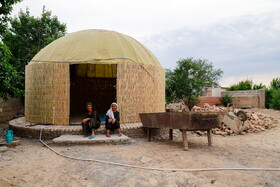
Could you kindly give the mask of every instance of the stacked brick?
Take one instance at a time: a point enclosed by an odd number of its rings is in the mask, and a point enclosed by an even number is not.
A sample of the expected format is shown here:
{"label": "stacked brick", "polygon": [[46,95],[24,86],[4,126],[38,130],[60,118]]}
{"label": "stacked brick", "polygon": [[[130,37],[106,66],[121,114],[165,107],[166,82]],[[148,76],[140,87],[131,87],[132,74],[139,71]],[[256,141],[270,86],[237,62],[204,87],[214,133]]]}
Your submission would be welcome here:
{"label": "stacked brick", "polygon": [[[260,112],[255,112],[248,109],[246,110],[242,110],[246,112],[248,117],[244,124],[244,125],[249,127],[245,130],[239,134],[254,133],[265,131],[266,129],[270,129],[274,127],[275,127],[278,122],[276,119],[268,115],[266,115]],[[200,112],[224,112],[228,110],[224,107],[221,107],[211,106],[208,104],[204,104],[201,108],[197,107],[194,108],[193,111]],[[233,131],[224,124],[222,124],[220,128],[216,128],[212,130],[214,134],[226,136],[227,135],[236,135]],[[206,134],[206,132],[196,131],[197,134],[202,135]]]}

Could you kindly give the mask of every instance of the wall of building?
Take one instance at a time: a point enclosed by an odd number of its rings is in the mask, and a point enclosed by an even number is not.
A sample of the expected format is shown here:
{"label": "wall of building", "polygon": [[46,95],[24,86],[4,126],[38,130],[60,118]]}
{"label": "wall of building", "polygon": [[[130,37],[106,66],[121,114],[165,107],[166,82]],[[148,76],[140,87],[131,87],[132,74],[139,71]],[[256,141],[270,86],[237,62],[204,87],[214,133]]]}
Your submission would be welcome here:
{"label": "wall of building", "polygon": [[206,97],[202,96],[201,98],[200,96],[200,104],[199,102],[196,106],[202,107],[205,103],[208,103],[210,106],[215,105],[223,105],[221,101],[220,102],[221,97]]}
{"label": "wall of building", "polygon": [[246,90],[232,91],[222,92],[222,96],[223,96],[227,93],[232,95],[234,98],[233,103],[235,107],[240,108],[249,106],[259,108],[265,108],[265,90],[263,89],[259,89],[261,90]]}
{"label": "wall of building", "polygon": [[2,122],[10,120],[14,118],[20,114],[23,113],[23,103],[22,99],[17,98],[13,98],[9,97],[7,102],[2,99],[0,99],[0,122]]}
{"label": "wall of building", "polygon": [[201,96],[200,99],[200,103],[199,103],[196,105],[200,107],[202,106],[206,103],[208,103],[210,105],[215,105],[219,104],[223,105],[220,99],[227,93],[233,96],[233,103],[235,107],[240,108],[249,106],[259,108],[265,108],[265,90],[263,89],[259,90],[250,90],[230,91],[222,91],[221,94],[222,97],[207,97]]}
{"label": "wall of building", "polygon": [[224,88],[212,88],[211,92],[211,96],[216,97],[221,97],[221,93],[226,91],[226,89]]}

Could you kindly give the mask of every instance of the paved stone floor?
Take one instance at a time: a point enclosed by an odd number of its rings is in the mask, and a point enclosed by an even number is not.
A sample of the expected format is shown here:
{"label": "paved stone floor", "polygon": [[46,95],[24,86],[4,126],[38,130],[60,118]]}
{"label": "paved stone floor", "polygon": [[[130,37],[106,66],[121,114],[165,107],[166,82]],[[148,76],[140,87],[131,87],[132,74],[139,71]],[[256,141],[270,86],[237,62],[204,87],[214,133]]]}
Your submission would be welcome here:
{"label": "paved stone floor", "polygon": [[126,143],[130,143],[131,141],[132,140],[128,137],[124,135],[123,134],[120,138],[117,134],[112,134],[111,137],[107,137],[103,134],[97,134],[99,135],[94,135],[96,136],[92,139],[87,138],[89,137],[83,137],[83,135],[62,135],[52,140],[52,144],[95,144],[110,143],[115,144]]}

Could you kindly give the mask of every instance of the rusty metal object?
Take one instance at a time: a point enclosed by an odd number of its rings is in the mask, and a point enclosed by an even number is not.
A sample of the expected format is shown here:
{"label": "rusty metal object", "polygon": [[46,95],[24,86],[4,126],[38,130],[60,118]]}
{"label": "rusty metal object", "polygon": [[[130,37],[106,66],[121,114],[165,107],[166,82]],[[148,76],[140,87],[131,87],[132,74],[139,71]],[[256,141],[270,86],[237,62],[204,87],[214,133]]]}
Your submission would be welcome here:
{"label": "rusty metal object", "polygon": [[161,113],[140,113],[139,115],[142,123],[144,127],[155,128],[179,129],[184,129],[189,131],[198,130],[207,130],[213,128],[219,127],[222,122],[224,115],[224,113],[212,112],[181,112],[183,113],[175,112],[165,112]]}
{"label": "rusty metal object", "polygon": [[182,129],[182,133],[183,145],[184,150],[187,150],[188,148],[187,136],[186,131],[207,130],[208,144],[210,146],[212,146],[212,137],[211,128],[221,127],[220,126],[224,118],[225,113],[217,112],[164,112],[162,113],[140,113],[139,115],[142,123],[144,127],[148,128],[147,135],[148,141],[151,141],[151,128],[163,128],[170,129],[170,140],[172,140],[172,129]]}

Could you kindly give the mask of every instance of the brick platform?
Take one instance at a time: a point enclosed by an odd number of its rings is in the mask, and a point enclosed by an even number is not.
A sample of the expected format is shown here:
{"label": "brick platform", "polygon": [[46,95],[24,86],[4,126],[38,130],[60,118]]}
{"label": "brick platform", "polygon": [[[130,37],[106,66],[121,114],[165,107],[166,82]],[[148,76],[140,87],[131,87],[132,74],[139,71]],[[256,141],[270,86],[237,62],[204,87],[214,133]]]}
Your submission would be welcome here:
{"label": "brick platform", "polygon": [[[13,130],[13,131],[15,135],[20,137],[35,138],[39,138],[40,134],[40,130],[43,129],[42,134],[42,139],[53,139],[62,135],[82,135],[82,129],[81,125],[77,125],[61,126],[48,125],[32,124],[28,122],[25,122],[25,119],[26,118],[22,117],[9,121],[9,129]],[[145,138],[146,136],[146,129],[144,129],[142,123],[133,123],[129,124],[121,124],[121,131],[123,134],[132,138]],[[105,134],[105,125],[104,123],[99,127],[101,128],[97,129],[96,134]]]}

